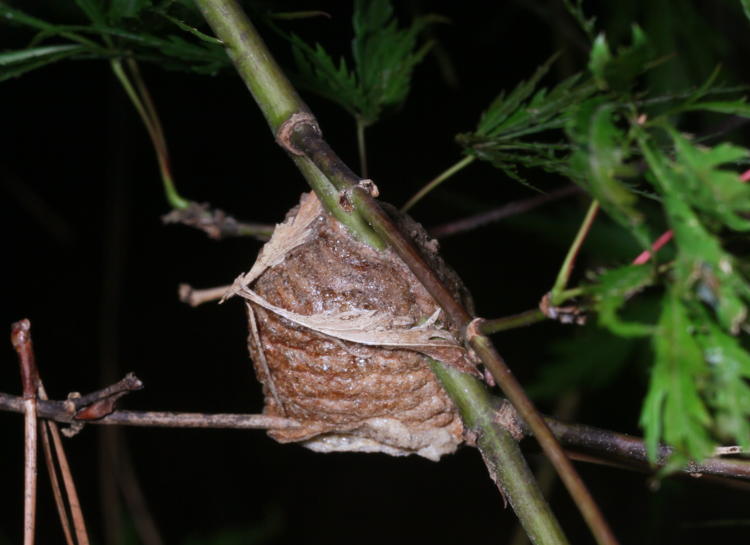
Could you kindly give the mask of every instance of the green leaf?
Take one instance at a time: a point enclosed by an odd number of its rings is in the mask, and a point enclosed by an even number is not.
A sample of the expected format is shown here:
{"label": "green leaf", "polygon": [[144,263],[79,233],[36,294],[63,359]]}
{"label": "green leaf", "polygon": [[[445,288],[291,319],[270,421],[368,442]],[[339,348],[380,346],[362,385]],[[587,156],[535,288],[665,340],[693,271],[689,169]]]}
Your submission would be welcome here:
{"label": "green leaf", "polygon": [[146,8],[151,8],[153,4],[153,0],[109,0],[109,9],[107,13],[107,19],[110,24],[117,25],[122,19],[137,18]]}
{"label": "green leaf", "polygon": [[144,57],[148,60],[154,60],[154,52],[161,55],[155,59],[165,68],[184,70],[212,75],[230,63],[224,47],[213,43],[194,43],[174,35],[168,35],[164,38],[144,32],[133,32],[120,28],[103,25],[92,25],[86,30],[105,36],[112,36],[120,38],[122,42],[121,48],[133,51],[135,58]]}
{"label": "green leaf", "polygon": [[279,12],[274,12],[269,14],[269,17],[273,19],[286,20],[292,20],[305,19],[317,17],[324,17],[330,19],[331,15],[327,12],[320,10],[305,10],[303,11]]}
{"label": "green leaf", "polygon": [[571,118],[568,130],[571,139],[578,144],[578,148],[570,159],[571,169],[578,174],[574,178],[585,187],[611,217],[634,233],[644,247],[648,244],[648,235],[643,226],[644,217],[636,208],[637,196],[620,182],[620,177],[633,175],[632,168],[626,165],[625,161],[628,157],[629,151],[624,132],[617,127],[618,115],[616,106],[599,97],[587,101],[575,108],[576,115]]}
{"label": "green leaf", "polygon": [[683,197],[689,201],[694,207],[714,217],[732,229],[740,231],[750,230],[750,185],[741,182],[736,171],[720,169],[723,165],[734,163],[747,158],[750,154],[746,149],[729,144],[721,144],[713,148],[709,148],[697,146],[676,131],[670,131],[677,153],[677,159],[674,164],[675,171],[682,178],[682,183],[678,186]]}
{"label": "green leaf", "polygon": [[539,142],[525,140],[530,136],[548,131],[559,130],[567,124],[570,105],[582,101],[597,90],[589,81],[582,81],[580,73],[568,78],[550,90],[537,88],[539,81],[547,72],[556,55],[543,64],[528,81],[520,83],[508,95],[501,93],[482,115],[478,123],[476,132],[458,135],[456,139],[466,152],[491,163],[512,178],[526,185],[530,185],[518,171],[519,166],[526,168],[540,168],[548,172],[570,177],[575,175],[565,160],[571,148],[570,144],[549,139]]}
{"label": "green leaf", "polygon": [[750,19],[750,0],[740,0],[742,4],[743,9],[747,18]]}
{"label": "green leaf", "polygon": [[638,26],[634,25],[632,29],[632,45],[618,49],[616,56],[612,54],[604,34],[600,34],[594,42],[589,61],[589,68],[596,82],[600,89],[609,89],[617,91],[627,91],[633,84],[636,77],[645,71],[652,57],[646,36]]}
{"label": "green leaf", "polygon": [[401,106],[408,94],[413,70],[429,51],[430,43],[417,47],[418,34],[429,24],[444,20],[432,15],[417,18],[409,28],[400,29],[394,17],[391,3],[387,0],[358,0],[355,4],[353,19],[354,37],[352,44],[353,67],[351,71],[342,57],[337,64],[319,43],[313,48],[296,35],[288,36],[292,44],[293,55],[299,70],[301,84],[316,93],[337,103],[356,117],[364,127],[377,121],[385,110]]}
{"label": "green leaf", "polygon": [[572,4],[571,0],[563,0],[566,9],[576,21],[588,38],[589,40],[593,40],[594,29],[596,20],[596,17],[592,17],[587,19],[583,10],[583,0],[577,0],[575,5]]}
{"label": "green leaf", "polygon": [[2,53],[0,53],[0,66],[23,62],[43,57],[64,53],[78,52],[84,48],[76,44],[70,44],[68,45],[46,46]]}
{"label": "green leaf", "polygon": [[589,62],[589,69],[593,75],[598,86],[603,89],[607,88],[607,84],[605,74],[605,69],[612,60],[612,55],[604,33],[597,36],[592,46]]}
{"label": "green leaf", "polygon": [[[489,137],[497,136],[510,126],[523,126],[531,114],[524,103],[535,91],[540,81],[549,70],[552,64],[560,54],[556,54],[539,67],[529,80],[518,84],[508,96],[502,93],[491,103],[489,107],[482,115],[477,126],[476,134]],[[535,97],[537,105],[544,97],[544,89]],[[576,80],[570,80],[568,87]]]}
{"label": "green leaf", "polygon": [[744,117],[750,117],[750,105],[743,100],[733,101],[721,101],[699,102],[683,106],[676,109],[677,112],[686,111],[707,111]]}
{"label": "green leaf", "polygon": [[157,13],[176,25],[180,29],[193,35],[210,45],[215,45],[223,47],[224,45],[222,41],[212,36],[206,34],[180,20],[162,11],[158,11]]}
{"label": "green leaf", "polygon": [[[393,9],[390,0],[356,0],[353,17],[354,38],[352,44],[352,53],[358,78],[372,109],[398,106],[405,100],[409,90],[413,68],[424,58],[430,47],[430,43],[417,49],[417,37],[427,25],[446,19],[431,15],[416,18],[410,27],[400,30],[393,14]],[[364,119],[365,124],[372,124],[376,119],[371,117]]]}
{"label": "green leaf", "polygon": [[747,318],[747,306],[746,301],[750,299],[750,288],[738,270],[731,255],[724,251],[718,239],[706,231],[698,218],[681,198],[670,195],[665,195],[665,205],[679,250],[675,266],[676,286],[686,293],[690,292],[714,309],[722,325],[729,331],[736,334]]}
{"label": "green leaf", "polygon": [[295,35],[291,35],[292,51],[296,64],[300,72],[299,79],[306,88],[338,104],[354,116],[363,116],[374,115],[359,84],[355,73],[349,71],[346,61],[342,57],[337,66],[332,57],[318,43],[314,49],[307,45],[302,39]]}
{"label": "green leaf", "polygon": [[704,357],[708,363],[711,371],[711,380],[708,385],[707,401],[715,413],[716,433],[723,439],[734,444],[739,444],[745,449],[750,448],[750,388],[747,381],[750,376],[750,355],[740,344],[738,340],[722,331],[709,316],[703,313],[699,323],[697,339],[703,351]]}
{"label": "green leaf", "polygon": [[55,62],[75,55],[85,50],[85,47],[78,45],[65,45],[61,46],[51,46],[40,48],[33,48],[36,50],[46,49],[48,51],[41,55],[39,51],[25,50],[0,54],[0,82],[13,78]]}
{"label": "green leaf", "polygon": [[676,449],[670,460],[669,468],[683,464],[688,459],[701,460],[712,453],[714,443],[707,430],[712,420],[701,396],[701,385],[709,374],[703,356],[703,352],[695,337],[692,321],[676,290],[671,289],[664,295],[657,333],[653,338],[655,359],[651,372],[649,387],[642,410],[640,422],[645,431],[645,440],[649,459],[653,462],[658,461],[658,441],[664,441]]}
{"label": "green leaf", "polygon": [[[710,210],[715,217],[722,218],[726,216],[723,203],[710,209],[711,203],[710,199],[692,195],[691,184],[699,183],[690,178],[696,173],[687,173],[685,167],[678,162],[674,163],[663,153],[654,148],[644,133],[640,132],[638,136],[640,146],[651,170],[653,181],[663,194],[664,207],[668,221],[673,231],[678,250],[674,271],[675,277],[674,285],[685,296],[699,299],[713,308],[722,326],[731,333],[737,334],[747,319],[747,304],[750,300],[750,285],[739,269],[733,256],[724,250],[719,239],[709,231],[691,205]],[[736,148],[720,146],[718,153],[711,153],[698,159],[700,168],[707,168],[737,155]],[[742,184],[735,178],[736,185]],[[688,161],[696,158],[689,156]],[[705,182],[705,171],[702,176]],[[711,177],[717,176],[715,171]],[[679,137],[672,133],[673,138]]]}
{"label": "green leaf", "polygon": [[58,26],[29,15],[22,11],[11,7],[4,2],[0,2],[0,16],[8,22],[14,24],[31,27],[40,30],[50,31],[55,29]]}
{"label": "green leaf", "polygon": [[586,292],[594,298],[599,324],[618,336],[625,337],[634,337],[649,336],[654,333],[654,326],[637,322],[623,321],[619,315],[619,311],[626,302],[636,294],[654,282],[653,270],[649,266],[641,265],[628,265],[608,271],[598,278],[596,284],[587,288]]}
{"label": "green leaf", "polygon": [[101,0],[75,0],[75,2],[78,6],[95,25],[106,25],[107,21],[107,16],[104,5]]}

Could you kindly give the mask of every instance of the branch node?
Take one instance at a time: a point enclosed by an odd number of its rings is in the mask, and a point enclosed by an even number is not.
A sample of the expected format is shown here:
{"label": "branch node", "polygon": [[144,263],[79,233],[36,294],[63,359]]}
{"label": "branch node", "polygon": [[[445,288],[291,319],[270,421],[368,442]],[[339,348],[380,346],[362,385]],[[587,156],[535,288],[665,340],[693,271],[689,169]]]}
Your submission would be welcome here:
{"label": "branch node", "polygon": [[78,434],[85,426],[83,422],[77,421],[71,421],[67,427],[62,427],[60,430],[63,435],[67,438],[71,438]]}
{"label": "branch node", "polygon": [[372,179],[361,179],[357,185],[362,188],[369,193],[371,197],[376,198],[380,195],[379,189]]}
{"label": "branch node", "polygon": [[276,141],[285,150],[293,155],[305,157],[306,153],[295,146],[292,142],[292,135],[297,128],[303,125],[307,125],[320,136],[322,135],[320,128],[314,116],[307,112],[296,112],[280,125],[276,133]]}
{"label": "branch node", "polygon": [[547,293],[541,299],[539,305],[539,309],[547,318],[558,321],[563,324],[585,325],[587,320],[586,312],[582,308],[576,305],[560,306],[553,305],[551,301],[551,293]]}
{"label": "branch node", "polygon": [[354,206],[352,202],[351,193],[351,188],[347,188],[339,192],[338,203],[345,212],[350,213],[354,210]]}
{"label": "branch node", "polygon": [[494,414],[494,421],[509,433],[516,441],[520,441],[525,436],[524,431],[524,427],[515,408],[513,406],[509,401],[505,400],[496,411]]}
{"label": "branch node", "polygon": [[477,317],[472,320],[468,324],[465,329],[465,334],[466,340],[469,344],[476,337],[482,335],[481,330],[481,326],[485,319]]}

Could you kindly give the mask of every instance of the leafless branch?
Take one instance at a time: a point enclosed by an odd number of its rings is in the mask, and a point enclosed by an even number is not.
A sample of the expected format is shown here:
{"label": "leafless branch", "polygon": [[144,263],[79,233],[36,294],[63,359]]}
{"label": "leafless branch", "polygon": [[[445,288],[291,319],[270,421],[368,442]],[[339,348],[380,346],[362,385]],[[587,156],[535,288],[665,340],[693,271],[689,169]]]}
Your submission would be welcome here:
{"label": "leafless branch", "polygon": [[55,503],[61,523],[66,544],[69,545],[75,545],[73,538],[71,527],[68,517],[56,468],[55,468],[50,439],[50,427],[53,423],[49,421],[44,421],[41,427],[41,432],[43,448],[45,456],[45,460],[52,488]]}
{"label": "leafless branch", "polygon": [[574,185],[570,185],[552,192],[538,195],[530,198],[511,202],[488,211],[465,218],[433,227],[429,231],[431,235],[437,238],[443,238],[469,231],[500,220],[519,214],[527,212],[537,207],[580,192],[580,188]]}
{"label": "leafless branch", "polygon": [[[578,424],[566,423],[552,419],[547,419],[548,424],[564,447],[595,454],[604,458],[609,462],[620,463],[631,469],[650,471],[655,469],[648,459],[645,445],[642,439],[629,435]],[[710,475],[750,481],[750,460],[738,458],[731,458],[724,455],[710,458],[700,462],[690,462],[682,471],[694,477]],[[661,446],[659,450],[659,466],[668,459],[672,452],[668,446]]]}
{"label": "leafless branch", "polygon": [[23,393],[21,400],[22,411],[24,415],[24,532],[23,545],[33,545],[35,540],[36,499],[37,483],[37,392],[39,380],[31,340],[29,320],[24,319],[13,324],[11,328],[11,342],[18,355]]}
{"label": "leafless branch", "polygon": [[164,223],[180,223],[203,231],[212,239],[219,239],[231,237],[252,237],[262,241],[268,240],[274,230],[274,225],[241,222],[217,208],[211,208],[210,204],[191,202],[187,208],[181,209],[175,209],[161,218]]}
{"label": "leafless branch", "polygon": [[[86,545],[90,543],[83,513],[73,477],[64,449],[58,428],[55,422],[47,421],[46,424],[52,439],[55,455],[63,482],[73,525],[78,545]],[[113,392],[113,386],[105,389],[109,397],[101,399],[111,400],[113,396],[121,396],[125,392],[119,391]],[[41,400],[49,400],[40,379],[39,388],[39,396]],[[91,407],[101,406],[101,400],[94,400]]]}
{"label": "leafless branch", "polygon": [[[143,411],[114,411],[97,419],[78,420],[75,404],[85,410],[84,415],[92,412],[87,410],[91,405],[81,405],[81,400],[89,401],[95,405],[102,405],[102,400],[114,395],[121,395],[126,384],[140,384],[139,380],[131,374],[116,384],[93,393],[63,401],[38,400],[38,417],[68,424],[124,425],[129,426],[214,429],[288,429],[299,427],[299,423],[290,419],[259,414],[220,413],[216,414]],[[555,435],[566,449],[579,452],[575,458],[590,462],[604,463],[634,470],[650,472],[655,469],[649,462],[643,441],[637,437],[583,425],[566,423],[547,417],[547,422]],[[682,472],[693,476],[703,475],[750,481],[750,460],[726,457],[726,453],[736,453],[736,447],[719,451],[725,455],[707,459],[700,463],[689,463]],[[0,392],[0,410],[24,413],[24,401],[22,397]],[[509,425],[507,415],[501,425],[506,426],[521,426],[525,434],[529,434],[508,402],[504,402],[503,407],[517,423]],[[660,449],[660,460],[666,460],[672,452],[667,446]]]}
{"label": "leafless branch", "polygon": [[[91,414],[99,412],[100,408],[92,409],[90,407],[101,407],[108,403],[113,389],[118,390],[124,382],[137,378],[132,374],[115,385],[79,398],[74,397],[64,401],[38,400],[38,417],[63,423],[80,425],[86,423],[104,425],[120,425],[148,427],[205,428],[219,428],[242,429],[294,428],[300,426],[297,422],[289,419],[258,414],[216,414],[139,411],[115,411],[97,418],[90,418]],[[23,397],[0,392],[0,410],[20,413],[24,412]],[[90,405],[81,405],[79,399],[91,399],[96,400]],[[76,415],[83,414],[83,419]],[[76,406],[82,408],[76,411]]]}
{"label": "leafless branch", "polygon": [[182,302],[194,307],[198,306],[207,302],[215,301],[221,299],[232,286],[228,285],[205,289],[199,290],[195,289],[188,284],[179,284],[178,293],[180,302]]}

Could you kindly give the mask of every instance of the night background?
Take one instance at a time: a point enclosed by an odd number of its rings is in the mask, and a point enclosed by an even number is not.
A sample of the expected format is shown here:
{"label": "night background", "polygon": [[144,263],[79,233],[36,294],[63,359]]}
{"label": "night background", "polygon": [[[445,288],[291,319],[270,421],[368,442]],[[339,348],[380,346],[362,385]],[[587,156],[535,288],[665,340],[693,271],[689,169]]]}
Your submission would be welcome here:
{"label": "night background", "polygon": [[[251,239],[212,240],[187,226],[163,225],[159,217],[168,212],[151,144],[137,115],[104,60],[57,63],[1,83],[0,198],[5,278],[2,324],[29,317],[42,379],[52,400],[98,389],[133,371],[146,387],[120,401],[121,409],[259,413],[263,399],[248,356],[246,315],[239,300],[191,308],[177,300],[177,286],[184,281],[199,289],[227,284],[251,266],[262,243]],[[316,454],[296,445],[279,445],[261,431],[185,430],[120,428],[121,453],[129,459],[165,543],[476,543],[509,543],[516,521],[490,480],[477,450],[466,447],[436,463],[417,457],[393,458],[379,454]],[[556,51],[563,53],[544,81],[551,84],[587,65],[586,39],[558,0],[496,2],[401,2],[395,7],[400,23],[426,11],[442,14],[451,22],[431,26],[427,36],[438,44],[416,70],[407,104],[367,130],[370,173],[384,200],[400,206],[426,182],[462,157],[454,135],[473,129],[481,112],[502,89],[511,89]],[[215,77],[166,70],[145,62],[140,65],[166,131],[177,189],[188,199],[210,203],[245,221],[277,223],[308,187],[275,141],[242,81],[228,68]],[[509,219],[440,241],[443,254],[473,293],[479,317],[497,317],[533,308],[552,283],[589,200],[578,194]],[[747,83],[750,24],[737,1],[634,0],[584,3],[613,45],[628,40],[632,22],[642,26],[668,61],[646,81],[650,89],[679,89],[700,84],[719,63],[722,82]],[[666,479],[655,492],[647,475],[600,466],[576,464],[622,543],[707,543],[741,538],[750,524],[747,491],[688,479]],[[420,202],[410,213],[427,228],[537,194],[485,163],[476,162]],[[638,419],[645,388],[645,347],[635,347],[612,379],[595,388],[583,380],[574,421],[639,435]],[[0,544],[20,542],[22,530],[23,432],[21,415],[2,412]],[[101,491],[113,477],[100,475],[101,430],[92,425],[65,443],[94,543],[106,543]],[[555,341],[581,333],[561,324],[545,323],[496,335],[496,345],[523,384],[536,384],[542,366],[556,358]],[[351,6],[344,2],[277,2],[257,7],[277,10],[322,9],[333,17],[281,22],[309,42],[319,41],[336,56],[349,53]],[[345,111],[324,99],[301,91],[334,150],[357,171],[357,153],[353,120]],[[615,239],[616,227],[602,215],[579,262],[578,276],[612,261],[626,262],[638,247]],[[551,494],[551,504],[573,544],[594,542],[563,487],[556,484]],[[40,469],[38,544],[63,542],[45,471]],[[83,22],[73,3],[37,1],[12,4],[46,20]],[[15,354],[6,341],[0,368],[0,392],[21,393]],[[282,66],[293,71],[289,43],[259,22],[259,29]],[[28,30],[0,22],[0,49],[24,48],[31,36]],[[531,172],[534,186],[546,192],[569,184],[562,178]],[[121,543],[137,543],[128,509],[121,503]],[[710,133],[716,120],[694,119],[690,130]],[[740,125],[725,137],[747,146],[747,133]],[[540,397],[542,410],[554,411],[554,398]],[[536,446],[529,444],[530,463],[537,464]]]}

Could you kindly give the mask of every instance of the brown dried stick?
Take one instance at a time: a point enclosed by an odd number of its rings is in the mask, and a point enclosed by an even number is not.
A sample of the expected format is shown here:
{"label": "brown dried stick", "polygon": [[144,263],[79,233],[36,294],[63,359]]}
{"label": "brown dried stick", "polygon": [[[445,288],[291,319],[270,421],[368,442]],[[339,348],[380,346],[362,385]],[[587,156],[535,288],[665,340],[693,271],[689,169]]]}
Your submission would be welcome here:
{"label": "brown dried stick", "polygon": [[207,203],[199,203],[190,201],[186,208],[175,209],[161,218],[165,224],[178,223],[204,231],[211,238],[217,240],[232,237],[250,237],[263,241],[268,240],[274,229],[274,225],[241,222],[217,208],[213,208]]}
{"label": "brown dried stick", "polygon": [[[78,424],[87,423],[103,425],[123,425],[153,427],[251,429],[284,429],[298,427],[298,422],[289,419],[256,414],[215,414],[138,411],[115,411],[96,419],[80,419],[76,417],[77,413],[76,406],[83,408],[77,400],[82,399],[95,399],[104,403],[108,400],[102,396],[111,395],[111,389],[119,387],[128,377],[115,385],[82,397],[62,401],[38,400],[38,417],[68,424]],[[20,413],[24,412],[23,397],[0,392],[0,410]]]}
{"label": "brown dried stick", "polygon": [[24,420],[24,534],[23,545],[33,545],[35,537],[37,467],[37,390],[39,380],[36,368],[30,333],[30,323],[27,318],[13,324],[11,328],[11,342],[18,355],[23,393],[22,402],[22,411],[25,415]]}
{"label": "brown dried stick", "polygon": [[554,191],[529,198],[511,202],[488,211],[450,222],[438,225],[429,229],[430,234],[437,238],[444,238],[466,232],[509,217],[526,212],[543,205],[580,192],[580,188],[574,185],[570,185]]}
{"label": "brown dried stick", "polygon": [[[215,429],[291,429],[300,426],[296,421],[284,418],[250,414],[218,414],[124,411],[116,411],[97,420],[88,420],[88,424]],[[585,449],[600,456],[597,463],[601,463],[602,457],[620,460],[631,469],[645,469],[648,463],[643,441],[636,437],[579,424],[564,423],[547,417],[546,422],[559,440],[568,449]],[[750,481],[750,461],[717,456],[686,467],[683,471],[694,474],[702,474]],[[64,423],[81,422],[75,420],[75,413],[71,408],[71,400],[58,401],[38,400],[38,417]],[[530,436],[531,432],[521,421],[515,409],[506,401],[502,406],[503,420],[497,423]],[[23,397],[0,393],[0,410],[24,413]],[[120,383],[77,399],[97,399],[102,396],[102,392],[118,391],[123,380]],[[671,452],[666,446],[659,452],[663,458]]]}
{"label": "brown dried stick", "polygon": [[195,289],[188,284],[183,283],[179,285],[178,292],[178,296],[180,301],[194,307],[198,306],[205,303],[222,299],[232,285],[219,286],[214,288],[200,289]]}
{"label": "brown dried stick", "polygon": [[60,483],[54,463],[52,452],[51,442],[49,437],[50,427],[53,423],[49,421],[45,421],[41,427],[41,431],[42,441],[46,464],[52,488],[55,503],[62,527],[65,540],[67,545],[76,545],[72,533],[70,522],[68,518]]}
{"label": "brown dried stick", "polygon": [[[82,509],[76,487],[64,449],[60,435],[60,432],[55,422],[48,421],[46,424],[52,438],[52,442],[65,489],[67,499],[78,545],[89,545],[89,540]],[[43,400],[49,399],[43,385],[40,379],[39,386],[39,397]],[[61,512],[59,516],[63,517],[64,513]]]}
{"label": "brown dried stick", "polygon": [[[33,545],[35,515],[37,466],[37,430],[38,402],[47,400],[47,395],[42,384],[36,364],[30,332],[31,325],[29,319],[24,319],[12,325],[12,343],[18,354],[24,393],[23,400],[26,428],[24,544]],[[57,428],[54,422],[46,422],[42,433],[45,456],[50,473],[54,493],[66,539],[70,543],[72,539],[66,517],[60,488],[54,468],[54,463],[47,433],[47,429],[52,436],[52,442],[64,482],[77,539],[79,545],[88,545],[89,543],[82,512],[72,476]],[[105,389],[106,398],[111,400],[113,393],[117,396],[118,386]],[[84,401],[96,406],[104,397]]]}

